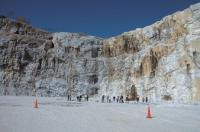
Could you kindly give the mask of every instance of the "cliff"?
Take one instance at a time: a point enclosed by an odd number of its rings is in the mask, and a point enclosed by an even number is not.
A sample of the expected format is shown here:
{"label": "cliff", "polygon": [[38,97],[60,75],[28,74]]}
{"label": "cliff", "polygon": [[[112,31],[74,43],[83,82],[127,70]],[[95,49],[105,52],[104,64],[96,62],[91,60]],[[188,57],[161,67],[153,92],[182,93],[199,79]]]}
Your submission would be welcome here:
{"label": "cliff", "polygon": [[124,95],[134,100],[138,94],[141,98],[147,96],[154,101],[167,100],[182,101],[186,102],[191,101],[200,101],[200,2],[184,10],[165,17],[161,20],[149,26],[124,33],[118,36],[106,39],[86,35],[77,33],[50,33],[46,31],[34,28],[24,23],[13,21],[8,18],[1,16],[0,19],[0,95],[34,95],[36,91],[39,96],[65,96],[70,93],[75,96],[87,94],[94,97],[98,97],[102,95],[117,96]]}

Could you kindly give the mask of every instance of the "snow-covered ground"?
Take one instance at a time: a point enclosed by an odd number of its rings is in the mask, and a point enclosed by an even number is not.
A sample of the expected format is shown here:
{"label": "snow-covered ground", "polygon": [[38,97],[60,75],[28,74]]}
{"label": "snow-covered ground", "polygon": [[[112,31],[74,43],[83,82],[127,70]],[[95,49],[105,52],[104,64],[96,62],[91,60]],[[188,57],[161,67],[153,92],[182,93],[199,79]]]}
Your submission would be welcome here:
{"label": "snow-covered ground", "polygon": [[142,103],[138,104],[129,103],[129,104],[124,103],[124,104],[111,103],[81,102],[81,103],[73,101],[68,103],[65,98],[48,98],[40,97],[38,98],[39,104],[39,109],[33,108],[34,101],[35,97],[24,97],[4,96],[0,96],[0,132],[200,132],[200,105],[163,105],[151,104],[151,110],[153,117],[151,120],[146,118],[147,109],[147,105]]}

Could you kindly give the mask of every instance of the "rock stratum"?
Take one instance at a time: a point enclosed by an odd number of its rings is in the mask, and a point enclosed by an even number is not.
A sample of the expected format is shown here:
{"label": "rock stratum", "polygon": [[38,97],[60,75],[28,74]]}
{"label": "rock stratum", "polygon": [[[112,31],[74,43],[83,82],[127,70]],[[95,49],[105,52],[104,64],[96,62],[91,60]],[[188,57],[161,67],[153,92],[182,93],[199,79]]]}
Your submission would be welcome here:
{"label": "rock stratum", "polygon": [[161,20],[149,26],[124,33],[118,36],[105,39],[78,33],[52,33],[39,29],[34,28],[27,24],[15,21],[3,16],[0,17],[0,95],[34,95],[35,91],[40,96],[66,96],[68,93],[75,96],[87,94],[91,97],[99,97],[103,95],[114,96],[129,96],[130,99],[134,100],[138,94],[141,98],[147,96],[153,101],[171,100],[187,102],[190,101],[200,101],[200,2],[184,10],[165,17]]}

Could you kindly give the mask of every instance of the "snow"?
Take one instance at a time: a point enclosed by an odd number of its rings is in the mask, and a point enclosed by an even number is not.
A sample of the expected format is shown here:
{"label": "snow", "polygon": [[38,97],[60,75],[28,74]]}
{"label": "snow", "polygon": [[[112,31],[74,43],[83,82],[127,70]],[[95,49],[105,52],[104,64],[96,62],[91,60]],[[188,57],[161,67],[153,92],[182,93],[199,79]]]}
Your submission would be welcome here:
{"label": "snow", "polygon": [[146,116],[147,109],[147,105],[142,103],[137,104],[132,102],[128,104],[126,103],[122,104],[112,103],[98,103],[94,101],[86,102],[79,102],[73,101],[69,102],[63,97],[54,97],[50,98],[44,97],[38,97],[39,109],[33,108],[35,98],[33,97],[0,96],[0,132],[170,132],[195,132],[199,131],[200,119],[200,105],[198,104],[193,105],[169,104],[150,104],[153,117],[152,119],[147,119]]}

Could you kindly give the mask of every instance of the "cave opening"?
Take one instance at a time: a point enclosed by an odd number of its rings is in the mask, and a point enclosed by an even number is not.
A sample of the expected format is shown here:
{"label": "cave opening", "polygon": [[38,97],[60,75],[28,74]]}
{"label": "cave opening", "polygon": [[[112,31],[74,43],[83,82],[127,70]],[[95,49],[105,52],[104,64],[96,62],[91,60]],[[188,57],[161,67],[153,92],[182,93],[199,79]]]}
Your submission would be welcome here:
{"label": "cave opening", "polygon": [[133,84],[131,88],[129,96],[129,100],[136,100],[137,98],[137,90],[135,86],[135,84]]}

